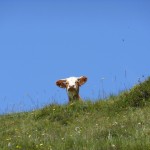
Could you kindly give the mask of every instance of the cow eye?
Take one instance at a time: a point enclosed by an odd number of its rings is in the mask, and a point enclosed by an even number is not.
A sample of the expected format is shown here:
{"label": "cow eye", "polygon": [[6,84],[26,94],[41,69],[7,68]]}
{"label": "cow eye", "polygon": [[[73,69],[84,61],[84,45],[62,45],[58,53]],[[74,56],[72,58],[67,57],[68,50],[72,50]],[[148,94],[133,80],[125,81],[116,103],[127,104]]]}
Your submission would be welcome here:
{"label": "cow eye", "polygon": [[77,81],[74,83],[78,84],[80,82]]}

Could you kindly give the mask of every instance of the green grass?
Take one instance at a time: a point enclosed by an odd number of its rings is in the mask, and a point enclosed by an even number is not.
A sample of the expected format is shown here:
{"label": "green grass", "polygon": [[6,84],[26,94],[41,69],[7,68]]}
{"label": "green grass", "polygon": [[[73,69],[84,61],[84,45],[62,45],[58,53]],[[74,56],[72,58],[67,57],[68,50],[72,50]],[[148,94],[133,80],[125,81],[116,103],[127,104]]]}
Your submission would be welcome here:
{"label": "green grass", "polygon": [[69,104],[70,105],[57,105],[53,104],[45,107],[41,109],[30,112],[17,113],[4,115],[0,115],[0,150],[18,150],[16,149],[24,150],[125,150],[129,149],[142,150],[146,150],[150,149],[150,103],[149,105],[150,97],[150,77],[146,81],[135,86],[130,90],[122,93],[117,96],[111,96],[104,100],[99,100],[95,102],[88,101]]}

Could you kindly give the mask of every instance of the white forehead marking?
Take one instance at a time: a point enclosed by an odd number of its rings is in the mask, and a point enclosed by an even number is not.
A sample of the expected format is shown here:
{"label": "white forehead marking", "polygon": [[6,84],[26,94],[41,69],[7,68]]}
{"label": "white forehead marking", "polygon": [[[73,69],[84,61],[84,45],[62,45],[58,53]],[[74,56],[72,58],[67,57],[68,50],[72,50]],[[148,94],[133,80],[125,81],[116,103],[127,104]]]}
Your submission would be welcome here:
{"label": "white forehead marking", "polygon": [[67,80],[69,83],[69,85],[75,85],[76,80],[77,82],[78,77],[69,77],[71,78],[67,78]]}

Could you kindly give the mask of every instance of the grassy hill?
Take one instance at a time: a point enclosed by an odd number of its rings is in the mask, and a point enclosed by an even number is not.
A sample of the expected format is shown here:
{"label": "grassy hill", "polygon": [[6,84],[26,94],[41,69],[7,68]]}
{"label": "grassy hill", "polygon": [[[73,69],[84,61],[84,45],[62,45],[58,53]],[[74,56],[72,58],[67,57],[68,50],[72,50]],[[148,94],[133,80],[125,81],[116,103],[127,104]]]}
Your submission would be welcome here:
{"label": "grassy hill", "polygon": [[128,150],[126,149],[145,150],[150,149],[150,81],[150,77],[147,80],[141,83],[141,82],[128,91],[121,93],[117,96],[111,96],[104,100],[99,100],[95,102],[87,101],[78,103],[74,103],[67,105],[57,105],[53,104],[46,107],[42,109],[30,112],[17,113],[4,115],[0,115],[0,150],[18,150],[16,149],[24,150]]}

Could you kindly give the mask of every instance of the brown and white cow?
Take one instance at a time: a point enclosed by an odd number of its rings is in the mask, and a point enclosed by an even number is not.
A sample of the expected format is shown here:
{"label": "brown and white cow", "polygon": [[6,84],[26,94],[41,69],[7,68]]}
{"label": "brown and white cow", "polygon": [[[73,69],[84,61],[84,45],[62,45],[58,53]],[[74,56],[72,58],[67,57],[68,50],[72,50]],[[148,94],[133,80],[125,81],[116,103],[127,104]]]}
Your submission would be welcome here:
{"label": "brown and white cow", "polygon": [[83,85],[87,80],[87,77],[83,76],[79,77],[71,77],[63,79],[61,79],[57,81],[56,80],[56,85],[60,87],[61,88],[66,88],[67,94],[69,99],[69,103],[70,102],[74,100],[81,100],[80,96],[79,95],[79,87]]}

